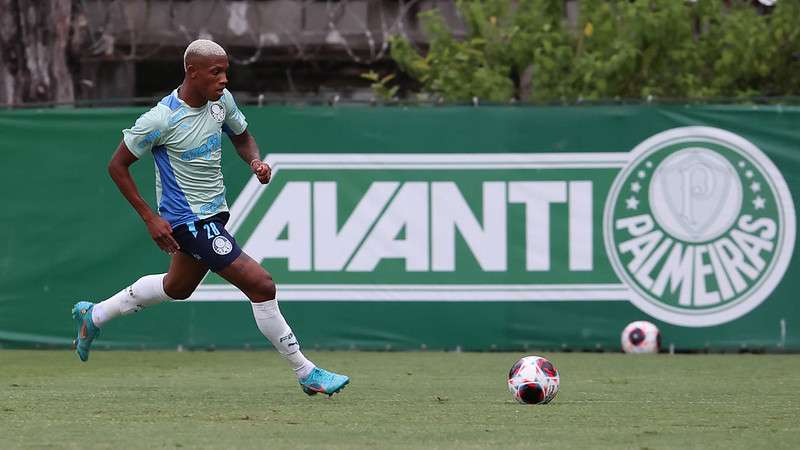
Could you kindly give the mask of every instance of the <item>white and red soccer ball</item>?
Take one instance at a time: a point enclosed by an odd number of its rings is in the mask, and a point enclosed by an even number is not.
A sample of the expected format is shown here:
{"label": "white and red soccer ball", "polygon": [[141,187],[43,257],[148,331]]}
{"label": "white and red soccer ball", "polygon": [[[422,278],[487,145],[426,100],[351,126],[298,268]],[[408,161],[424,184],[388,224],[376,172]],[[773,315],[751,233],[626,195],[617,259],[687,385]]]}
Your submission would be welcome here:
{"label": "white and red soccer ball", "polygon": [[558,371],[550,361],[542,357],[536,356],[527,356],[518,360],[512,367],[508,375],[508,388],[515,400],[524,404],[546,404],[554,399],[559,389],[560,379]]}
{"label": "white and red soccer ball", "polygon": [[658,353],[661,343],[661,337],[659,329],[652,323],[645,321],[636,321],[627,325],[624,329],[621,336],[621,345],[623,352],[636,354],[649,353]]}

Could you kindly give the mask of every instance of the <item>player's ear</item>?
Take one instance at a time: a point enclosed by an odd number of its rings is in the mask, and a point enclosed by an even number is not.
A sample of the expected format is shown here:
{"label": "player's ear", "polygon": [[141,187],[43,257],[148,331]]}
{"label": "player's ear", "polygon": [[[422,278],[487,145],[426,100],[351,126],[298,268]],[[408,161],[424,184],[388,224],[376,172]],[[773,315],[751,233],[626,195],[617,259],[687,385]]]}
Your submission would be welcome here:
{"label": "player's ear", "polygon": [[186,73],[188,78],[193,79],[197,78],[197,68],[192,64],[188,64],[186,68]]}

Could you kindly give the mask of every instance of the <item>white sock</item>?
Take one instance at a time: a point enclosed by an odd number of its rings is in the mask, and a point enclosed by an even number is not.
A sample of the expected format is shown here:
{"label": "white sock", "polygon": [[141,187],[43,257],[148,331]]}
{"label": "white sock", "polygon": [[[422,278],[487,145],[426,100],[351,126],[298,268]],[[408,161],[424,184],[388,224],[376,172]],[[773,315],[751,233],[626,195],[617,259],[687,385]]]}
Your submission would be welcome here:
{"label": "white sock", "polygon": [[287,360],[298,378],[303,378],[311,372],[315,366],[312,362],[305,358],[300,349],[299,343],[279,310],[277,299],[256,303],[251,303],[255,320],[260,331]]}
{"label": "white sock", "polygon": [[144,275],[130,286],[122,290],[110,298],[95,305],[92,310],[92,320],[96,326],[101,328],[108,322],[117,317],[134,313],[139,311],[146,307],[171,300],[164,290],[163,281],[166,274]]}

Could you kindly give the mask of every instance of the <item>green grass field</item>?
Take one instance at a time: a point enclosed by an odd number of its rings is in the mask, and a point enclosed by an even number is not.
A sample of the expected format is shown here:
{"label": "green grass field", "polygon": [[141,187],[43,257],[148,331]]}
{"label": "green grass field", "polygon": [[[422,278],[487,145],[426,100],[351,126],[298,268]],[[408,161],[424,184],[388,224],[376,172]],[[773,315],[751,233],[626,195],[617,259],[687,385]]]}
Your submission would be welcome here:
{"label": "green grass field", "polygon": [[561,389],[553,404],[540,406],[517,405],[506,390],[505,375],[520,353],[418,353],[308,352],[318,364],[352,375],[352,385],[333,398],[303,395],[286,365],[275,352],[93,352],[90,362],[82,365],[70,351],[0,351],[0,448],[267,448],[271,449],[438,448],[608,448],[657,449],[800,448],[800,355],[664,355],[637,357],[618,354],[570,353],[544,354],[561,370]]}

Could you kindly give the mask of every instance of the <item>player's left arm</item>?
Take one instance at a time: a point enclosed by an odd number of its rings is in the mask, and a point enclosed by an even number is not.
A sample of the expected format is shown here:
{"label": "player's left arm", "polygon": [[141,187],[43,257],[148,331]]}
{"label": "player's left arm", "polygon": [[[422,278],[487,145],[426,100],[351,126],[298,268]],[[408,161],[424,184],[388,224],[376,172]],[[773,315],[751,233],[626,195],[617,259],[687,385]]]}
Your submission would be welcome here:
{"label": "player's left arm", "polygon": [[229,134],[230,139],[242,159],[249,164],[253,172],[262,184],[269,183],[271,176],[271,169],[268,164],[262,161],[260,157],[260,152],[257,143],[251,134],[245,129],[242,133],[237,135],[233,134]]}
{"label": "player's left arm", "polygon": [[269,183],[271,176],[271,168],[261,160],[259,148],[253,136],[249,134],[247,128],[248,124],[244,115],[239,109],[231,93],[226,88],[221,99],[225,107],[226,112],[222,129],[228,135],[241,158],[246,162],[262,184]]}

